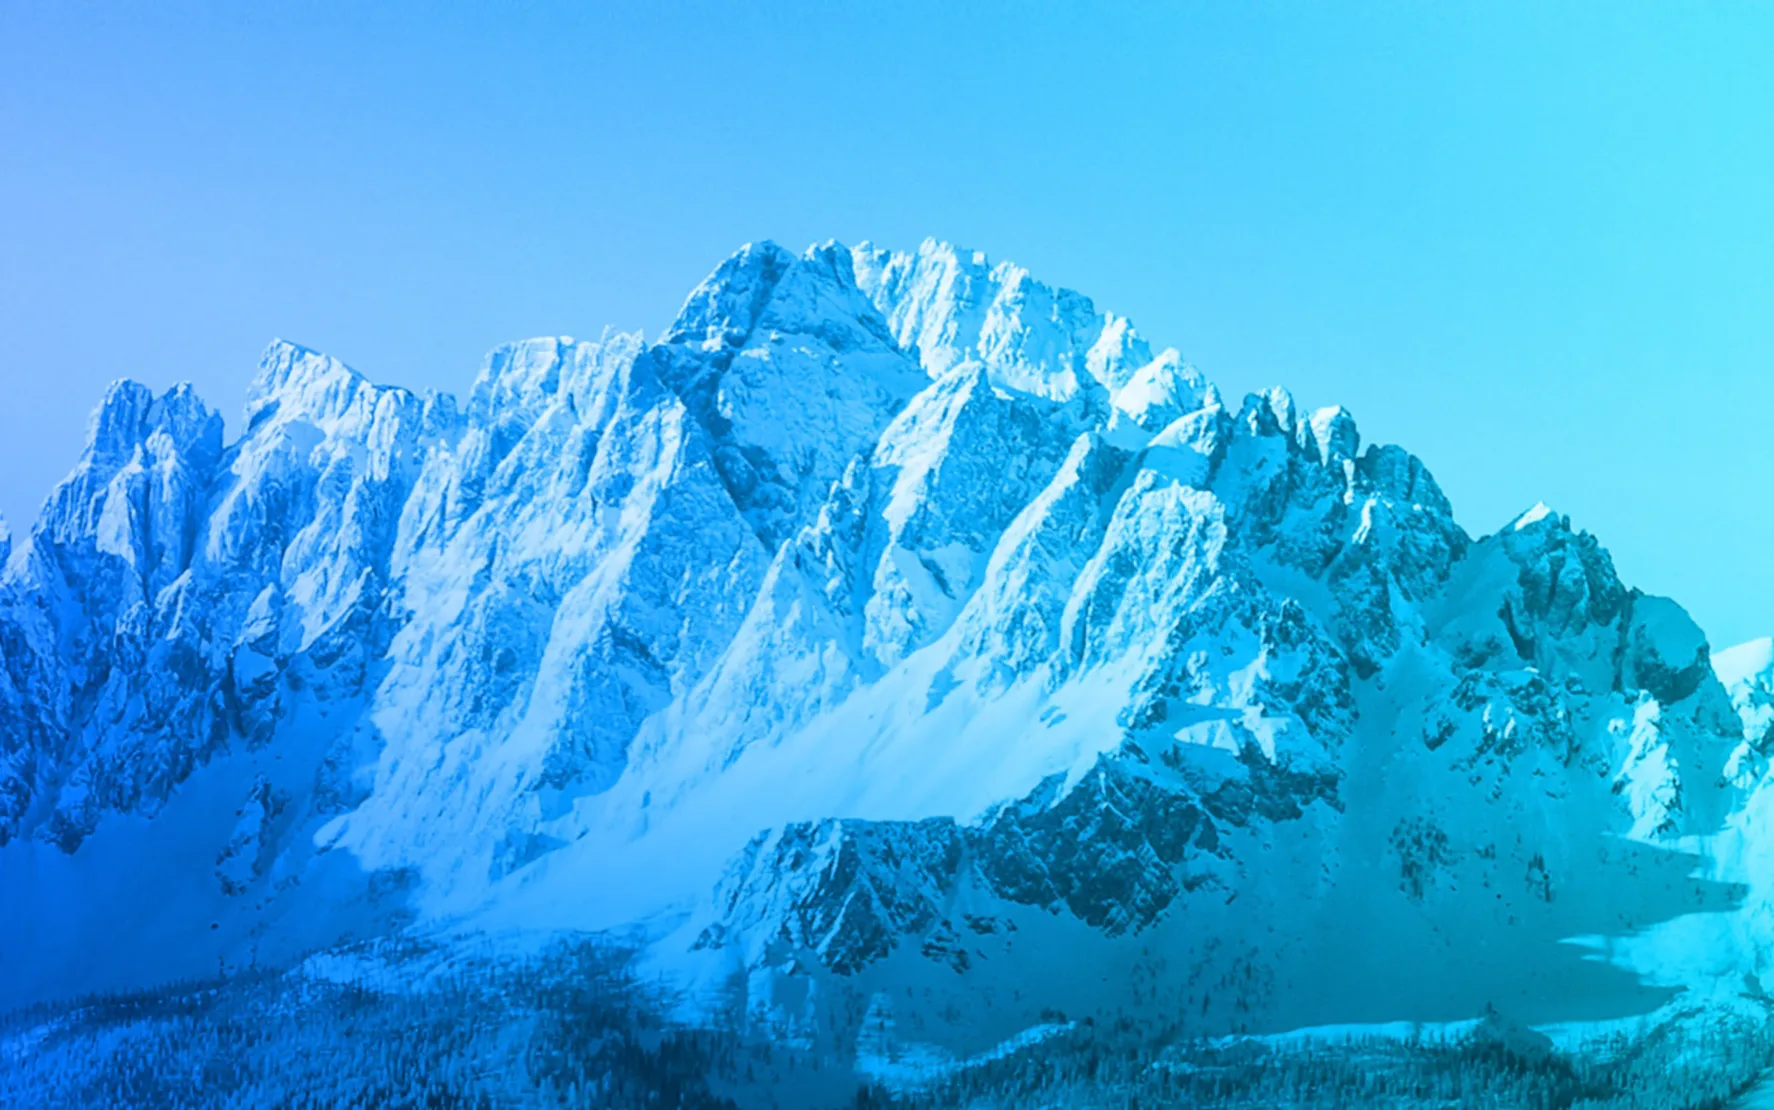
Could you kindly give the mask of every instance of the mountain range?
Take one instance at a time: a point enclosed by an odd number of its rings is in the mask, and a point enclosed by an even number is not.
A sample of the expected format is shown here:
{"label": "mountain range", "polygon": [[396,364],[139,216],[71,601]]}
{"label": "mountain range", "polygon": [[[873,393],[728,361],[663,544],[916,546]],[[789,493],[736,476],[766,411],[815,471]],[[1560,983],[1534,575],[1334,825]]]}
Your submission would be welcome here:
{"label": "mountain range", "polygon": [[493,351],[464,399],[375,384],[331,357],[279,340],[263,355],[235,433],[190,388],[113,384],[93,415],[83,450],[30,529],[0,545],[0,1009],[295,967],[400,937],[467,952],[529,953],[549,938],[585,937],[622,954],[670,1021],[818,1052],[865,1076],[974,1058],[1088,1019],[1223,1038],[1348,1023],[1455,1022],[1499,1011],[1524,1024],[1601,1023],[1759,995],[1773,933],[1774,653],[1766,639],[1716,654],[1678,603],[1623,584],[1600,541],[1538,504],[1492,535],[1469,536],[1425,465],[1400,446],[1364,444],[1349,412],[1303,408],[1281,389],[1230,400],[1173,349],[1155,351],[1125,319],[985,255],[930,240],[909,254],[864,246],[744,246],[697,286],[664,333],[527,340]]}

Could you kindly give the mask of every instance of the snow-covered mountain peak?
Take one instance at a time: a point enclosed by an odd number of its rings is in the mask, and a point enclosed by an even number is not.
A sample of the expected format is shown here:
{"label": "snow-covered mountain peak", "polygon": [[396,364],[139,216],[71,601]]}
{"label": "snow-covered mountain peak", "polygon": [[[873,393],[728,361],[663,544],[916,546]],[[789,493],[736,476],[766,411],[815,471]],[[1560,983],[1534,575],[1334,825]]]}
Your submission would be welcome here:
{"label": "snow-covered mountain peak", "polygon": [[1774,684],[1774,637],[1761,637],[1715,652],[1712,656],[1713,667],[1720,680],[1729,688],[1736,688],[1746,683],[1759,684]]}
{"label": "snow-covered mountain peak", "polygon": [[9,574],[29,575],[37,582],[57,573],[82,574],[85,561],[103,555],[115,556],[131,567],[139,589],[156,590],[177,575],[188,560],[203,491],[223,450],[223,421],[184,383],[156,396],[148,386],[122,379],[112,384],[89,422],[85,447],[75,468],[51,493],[32,531],[30,550],[36,569],[9,563]]}
{"label": "snow-covered mountain peak", "polygon": [[1341,406],[1331,406],[1316,410],[1310,418],[1309,425],[1321,461],[1327,465],[1356,459],[1362,441],[1353,416]]}
{"label": "snow-covered mountain peak", "polygon": [[1273,387],[1263,391],[1246,394],[1241,403],[1236,419],[1254,436],[1272,436],[1293,437],[1297,427],[1297,412],[1295,402],[1290,392],[1280,387]]}
{"label": "snow-covered mountain peak", "polygon": [[776,286],[796,261],[794,254],[770,240],[746,244],[733,253],[692,290],[674,321],[659,338],[661,342],[741,343],[755,328]]}
{"label": "snow-covered mountain peak", "polygon": [[206,406],[189,383],[179,383],[158,396],[147,386],[125,378],[111,383],[88,423],[83,460],[102,466],[126,462],[151,436],[162,435],[178,446],[213,440],[220,449],[218,416]]}
{"label": "snow-covered mountain peak", "polygon": [[359,390],[371,386],[366,378],[339,360],[285,340],[274,340],[261,356],[257,372],[248,389],[244,415],[245,427],[248,431],[277,411],[286,420],[304,419],[318,423],[335,419],[352,404]]}
{"label": "snow-covered mountain peak", "polygon": [[710,350],[744,346],[755,332],[817,336],[840,353],[852,350],[895,346],[882,317],[858,287],[849,251],[836,243],[815,246],[797,255],[768,240],[746,245],[729,257],[692,292],[676,318],[659,339],[663,345],[699,345]]}
{"label": "snow-covered mountain peak", "polygon": [[1519,531],[1538,525],[1543,521],[1551,521],[1553,526],[1569,527],[1568,520],[1557,513],[1543,501],[1537,501],[1534,506],[1517,516],[1509,525],[1512,530]]}
{"label": "snow-covered mountain peak", "polygon": [[1130,416],[1136,424],[1149,431],[1157,431],[1181,416],[1204,407],[1219,406],[1222,402],[1219,392],[1195,367],[1186,363],[1174,349],[1167,349],[1136,370],[1112,394],[1114,407]]}
{"label": "snow-covered mountain peak", "polygon": [[1154,358],[1148,345],[1124,318],[1098,311],[1090,299],[1074,291],[1044,284],[1013,263],[991,264],[984,254],[928,239],[913,253],[899,253],[864,244],[852,249],[857,282],[881,308],[900,347],[916,351],[929,376],[940,377],[964,362],[977,361],[986,366],[995,385],[1063,401],[1085,392],[1119,390]]}
{"label": "snow-covered mountain peak", "polygon": [[715,463],[737,504],[771,550],[808,522],[843,469],[878,436],[889,420],[928,382],[891,333],[880,311],[858,287],[849,251],[831,244],[796,256],[770,242],[737,251],[696,288],[674,323],[648,353],[663,383],[682,399],[693,419],[712,437]]}

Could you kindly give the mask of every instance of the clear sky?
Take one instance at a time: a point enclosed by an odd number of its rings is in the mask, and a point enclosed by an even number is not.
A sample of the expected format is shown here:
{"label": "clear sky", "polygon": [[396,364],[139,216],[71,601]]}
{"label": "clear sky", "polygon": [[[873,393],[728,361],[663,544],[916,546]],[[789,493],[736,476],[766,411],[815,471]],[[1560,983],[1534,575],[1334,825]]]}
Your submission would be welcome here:
{"label": "clear sky", "polygon": [[1158,345],[1176,345],[1230,394],[1282,383],[1305,405],[1346,404],[1368,438],[1400,442],[1425,458],[1476,535],[1543,499],[1606,542],[1628,582],[1681,600],[1720,645],[1774,631],[1774,446],[1774,7],[1728,4],[775,4],[332,4],[103,5],[0,1],[0,508],[19,530],[75,457],[86,414],[111,378],[192,382],[232,419],[263,344],[278,335],[333,353],[380,381],[463,390],[486,348],[522,336],[664,326],[694,283],[742,241],[869,240],[905,248],[932,234],[1012,260],[1127,315]]}

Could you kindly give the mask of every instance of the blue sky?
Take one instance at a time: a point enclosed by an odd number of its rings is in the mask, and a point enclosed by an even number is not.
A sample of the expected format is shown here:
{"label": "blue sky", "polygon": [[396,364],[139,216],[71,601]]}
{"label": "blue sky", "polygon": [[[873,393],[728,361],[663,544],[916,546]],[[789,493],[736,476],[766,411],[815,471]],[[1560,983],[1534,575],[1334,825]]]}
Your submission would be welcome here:
{"label": "blue sky", "polygon": [[263,343],[279,335],[337,354],[377,380],[465,389],[484,350],[515,337],[664,325],[692,285],[742,241],[870,240],[905,247],[931,234],[1009,258],[1131,317],[1155,343],[1175,345],[1230,393],[1283,383],[1306,405],[1346,404],[1369,439],[1401,442],[1428,461],[1470,532],[1491,531],[1541,498],[1603,538],[1629,582],[1683,601],[1720,645],[1774,631],[1767,553],[1774,549],[1774,448],[1774,8],[1729,4],[657,4],[99,5],[12,0],[0,21],[0,510],[20,529],[75,457],[86,414],[111,378],[191,382],[232,418]]}

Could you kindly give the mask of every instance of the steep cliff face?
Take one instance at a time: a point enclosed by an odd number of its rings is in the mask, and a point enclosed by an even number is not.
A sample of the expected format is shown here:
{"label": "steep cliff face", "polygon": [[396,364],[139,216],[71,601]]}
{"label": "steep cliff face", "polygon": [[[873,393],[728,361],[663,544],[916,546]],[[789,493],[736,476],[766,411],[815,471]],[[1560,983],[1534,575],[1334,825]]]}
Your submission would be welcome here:
{"label": "steep cliff face", "polygon": [[109,812],[154,812],[193,770],[230,745],[266,743],[296,688],[309,701],[352,697],[379,654],[386,624],[378,618],[396,520],[409,490],[420,446],[423,404],[405,391],[373,386],[334,360],[280,342],[268,350],[250,392],[242,438],[223,449],[223,421],[183,386],[157,398],[136,383],[118,383],[95,414],[80,463],[50,497],[32,534],[13,552],[0,585],[0,619],[9,681],[20,700],[8,714],[6,807],[0,839],[30,833],[73,851]]}
{"label": "steep cliff face", "polygon": [[[1499,991],[1547,1006],[1576,990],[1601,1012],[1631,993],[1632,977],[1571,958],[1562,938],[1622,936],[1729,901],[1730,890],[1693,878],[1695,840],[1732,825],[1763,771],[1766,682],[1717,680],[1704,638],[1675,603],[1627,588],[1598,542],[1542,506],[1474,541],[1422,464],[1399,447],[1366,445],[1342,409],[1304,411],[1279,389],[1231,403],[1173,351],[1154,352],[1124,319],[980,255],[931,242],[917,250],[745,247],[702,283],[661,338],[535,339],[493,352],[464,403],[373,385],[334,360],[282,343],[266,352],[236,440],[190,392],[117,385],[96,414],[85,453],[29,535],[10,543],[0,600],[0,894],[64,900],[62,919],[133,913],[225,968],[351,928],[632,929],[692,1013],[752,1020],[787,1037],[851,1043],[873,993],[924,989],[929,1037],[963,1040],[1033,1026],[1047,1008],[1182,1013],[1208,1031],[1363,1017],[1469,1016]],[[60,976],[70,945],[17,925],[0,948],[43,967],[17,997],[170,973],[145,944],[126,968]],[[114,892],[151,887],[146,858],[196,894],[143,907]],[[366,890],[375,916],[344,912]]]}

